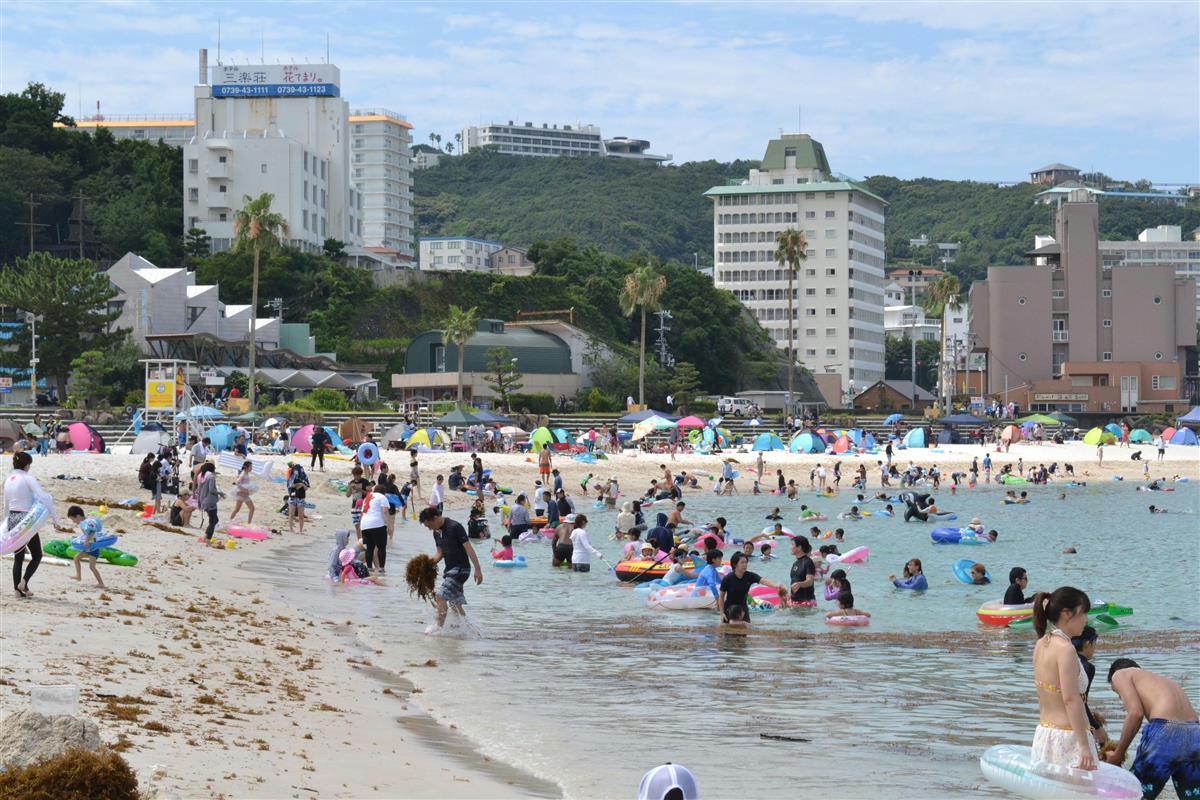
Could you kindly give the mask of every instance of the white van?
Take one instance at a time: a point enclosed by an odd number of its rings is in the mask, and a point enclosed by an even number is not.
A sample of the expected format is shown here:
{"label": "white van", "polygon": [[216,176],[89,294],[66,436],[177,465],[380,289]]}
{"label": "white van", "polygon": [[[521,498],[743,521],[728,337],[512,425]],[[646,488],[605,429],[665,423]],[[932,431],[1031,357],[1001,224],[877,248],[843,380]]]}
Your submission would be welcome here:
{"label": "white van", "polygon": [[739,397],[723,397],[718,400],[717,407],[717,413],[724,416],[731,416],[742,417],[750,415],[755,406],[751,400]]}

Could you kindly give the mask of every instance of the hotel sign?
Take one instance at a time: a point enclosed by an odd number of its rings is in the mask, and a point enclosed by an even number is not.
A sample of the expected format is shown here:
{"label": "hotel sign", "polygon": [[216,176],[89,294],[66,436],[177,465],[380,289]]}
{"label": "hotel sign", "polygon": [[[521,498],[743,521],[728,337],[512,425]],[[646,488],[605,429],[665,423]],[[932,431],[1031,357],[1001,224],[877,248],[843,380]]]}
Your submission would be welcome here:
{"label": "hotel sign", "polygon": [[1067,401],[1086,402],[1090,400],[1090,396],[1086,394],[1039,393],[1034,393],[1033,398],[1034,402],[1053,401]]}
{"label": "hotel sign", "polygon": [[340,73],[336,66],[325,64],[311,65],[218,65],[211,67],[212,94],[214,98],[302,97],[340,97]]}

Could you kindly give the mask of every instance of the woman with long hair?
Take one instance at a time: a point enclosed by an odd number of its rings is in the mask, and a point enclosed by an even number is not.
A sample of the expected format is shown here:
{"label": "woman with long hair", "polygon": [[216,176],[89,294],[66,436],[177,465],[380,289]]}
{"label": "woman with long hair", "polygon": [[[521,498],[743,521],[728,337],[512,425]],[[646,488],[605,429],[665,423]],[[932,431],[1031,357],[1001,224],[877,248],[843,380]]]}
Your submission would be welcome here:
{"label": "woman with long hair", "polygon": [[1037,593],[1033,599],[1033,623],[1038,636],[1033,655],[1033,668],[1039,707],[1039,723],[1032,743],[1032,758],[1036,761],[1050,762],[1064,767],[1091,770],[1097,770],[1097,748],[1087,718],[1084,696],[1088,682],[1086,673],[1078,657],[1072,639],[1081,635],[1087,623],[1090,600],[1084,592],[1072,587],[1060,587],[1052,593]]}
{"label": "woman with long hair", "polygon": [[[29,453],[22,451],[13,454],[13,471],[4,482],[4,496],[8,528],[12,528],[39,503],[45,507],[56,525],[59,521],[54,511],[54,500],[27,471],[34,461]],[[34,534],[28,542],[15,553],[12,573],[15,592],[20,597],[32,596],[28,586],[30,580],[39,567],[42,557],[42,549],[39,534]],[[30,554],[30,563],[21,574],[26,552]]]}

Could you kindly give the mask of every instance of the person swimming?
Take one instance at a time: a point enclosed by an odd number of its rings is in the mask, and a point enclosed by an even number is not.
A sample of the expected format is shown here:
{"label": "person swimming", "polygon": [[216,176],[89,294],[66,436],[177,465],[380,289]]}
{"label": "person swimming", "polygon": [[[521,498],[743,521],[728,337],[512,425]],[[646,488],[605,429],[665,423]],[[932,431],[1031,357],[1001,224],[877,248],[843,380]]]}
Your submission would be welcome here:
{"label": "person swimming", "polygon": [[970,576],[974,585],[987,585],[991,582],[987,575],[986,567],[980,563],[975,563],[970,570]]}
{"label": "person swimming", "polygon": [[[768,520],[775,521],[782,520],[783,518],[779,507],[775,507],[769,514],[764,517]],[[802,513],[804,508],[802,505]]]}

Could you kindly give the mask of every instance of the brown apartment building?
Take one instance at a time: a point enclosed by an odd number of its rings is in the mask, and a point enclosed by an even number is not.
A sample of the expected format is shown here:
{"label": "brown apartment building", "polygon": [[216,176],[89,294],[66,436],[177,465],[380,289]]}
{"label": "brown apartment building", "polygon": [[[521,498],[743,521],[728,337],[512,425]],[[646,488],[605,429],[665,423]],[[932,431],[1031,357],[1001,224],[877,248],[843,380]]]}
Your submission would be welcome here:
{"label": "brown apartment building", "polygon": [[1172,412],[1186,407],[1188,394],[1184,370],[1188,347],[1196,346],[1196,280],[1178,278],[1172,266],[1104,266],[1099,254],[1098,206],[1084,190],[1069,194],[1056,211],[1054,241],[1027,253],[1029,265],[989,267],[987,280],[974,282],[969,293],[970,330],[976,360],[986,359],[986,391],[989,396],[1013,401],[1032,411],[1103,412]]}

